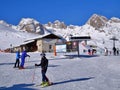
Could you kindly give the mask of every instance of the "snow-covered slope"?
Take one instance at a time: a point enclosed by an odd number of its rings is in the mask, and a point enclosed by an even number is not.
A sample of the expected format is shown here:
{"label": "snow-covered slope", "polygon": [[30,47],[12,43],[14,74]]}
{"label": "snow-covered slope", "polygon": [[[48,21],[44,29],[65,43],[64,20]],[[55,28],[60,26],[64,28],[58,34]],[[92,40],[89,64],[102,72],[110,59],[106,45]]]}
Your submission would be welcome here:
{"label": "snow-covered slope", "polygon": [[[104,48],[105,47],[111,48],[113,47],[112,43],[114,43],[109,39],[115,36],[118,40],[120,38],[120,19],[118,18],[116,18],[114,17],[109,20],[105,17],[100,15],[95,14],[93,15],[92,15],[90,19],[89,19],[85,25],[81,26],[77,26],[71,25],[66,27],[68,28],[59,28],[51,27],[53,26],[54,22],[52,25],[52,26],[50,25],[45,25],[47,29],[49,29],[54,33],[60,35],[64,38],[68,40],[69,36],[91,36],[92,40],[88,42],[88,44],[93,43],[95,44],[93,45],[97,45],[96,46]],[[120,42],[118,41],[116,43],[116,47],[119,47],[120,46]]]}
{"label": "snow-covered slope", "polygon": [[[48,69],[46,75],[48,76],[49,80],[53,82],[55,84],[53,85],[48,87],[42,88],[40,86],[36,87],[35,85],[36,85],[40,84],[42,79],[41,76],[41,69],[40,67],[36,67],[35,69],[34,64],[36,63],[40,63],[40,57],[39,53],[27,53],[32,57],[28,58],[27,56],[25,66],[26,69],[22,70],[18,70],[17,68],[13,68],[15,61],[15,54],[1,53],[0,54],[0,90],[119,90],[120,88],[120,59],[119,61],[120,56],[100,56],[96,57],[80,56],[80,58],[76,57],[75,57],[72,59],[70,59],[66,57],[61,54],[55,57],[54,58],[53,53],[47,53],[46,56],[48,58],[49,62]],[[72,53],[69,55],[73,55],[76,53]],[[70,54],[65,53],[68,55]]]}
{"label": "snow-covered slope", "polygon": [[1,24],[0,25],[0,49],[3,50],[11,47],[11,45],[14,46],[19,45],[25,41],[26,39],[36,36],[36,34],[28,33],[26,32],[22,32],[11,28],[11,27]]}
{"label": "snow-covered slope", "polygon": [[[110,48],[114,47],[112,45],[113,42],[109,39],[115,36],[118,40],[120,37],[120,19],[115,17],[110,18],[112,19],[107,19],[106,17],[99,15],[95,14],[94,13],[86,23],[85,25],[81,26],[77,26],[71,25],[67,26],[64,22],[59,22],[61,21],[57,20],[56,21],[52,23],[53,22],[48,22],[48,24],[41,24],[37,21],[33,19],[29,18],[23,18],[17,26],[15,26],[8,24],[4,21],[0,21],[0,38],[1,40],[0,45],[1,43],[0,48],[2,49],[10,47],[10,44],[15,44],[23,42],[27,37],[27,39],[31,38],[35,38],[33,37],[39,34],[35,34],[38,33],[40,34],[38,35],[45,34],[46,31],[48,31],[60,36],[67,40],[69,40],[69,38],[71,35],[74,36],[91,36],[92,40],[87,43],[89,44],[93,44],[97,46],[102,48],[106,47]],[[119,47],[120,45],[120,41],[116,41],[116,47]],[[31,33],[26,33],[28,32],[33,32]]]}

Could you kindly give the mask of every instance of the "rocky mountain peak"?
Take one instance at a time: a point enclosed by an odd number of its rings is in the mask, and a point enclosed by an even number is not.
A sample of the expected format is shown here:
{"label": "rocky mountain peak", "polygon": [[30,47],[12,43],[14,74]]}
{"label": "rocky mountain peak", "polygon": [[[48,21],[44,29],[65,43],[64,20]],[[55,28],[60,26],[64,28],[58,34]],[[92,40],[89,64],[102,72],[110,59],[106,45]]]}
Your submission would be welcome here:
{"label": "rocky mountain peak", "polygon": [[106,23],[108,20],[106,17],[95,14],[93,14],[87,22],[87,24],[91,25],[92,26],[96,29],[98,29],[104,26],[105,24],[106,26]]}
{"label": "rocky mountain peak", "polygon": [[52,23],[53,22],[47,22],[49,23],[44,26],[46,26],[58,29],[66,29],[67,27],[64,22],[59,22],[61,21],[57,20]]}
{"label": "rocky mountain peak", "polygon": [[45,29],[43,25],[38,22],[37,20],[29,18],[22,18],[22,19],[19,23],[17,27],[17,29],[22,30],[24,30],[28,32],[32,32],[42,34],[44,34],[44,29]]}

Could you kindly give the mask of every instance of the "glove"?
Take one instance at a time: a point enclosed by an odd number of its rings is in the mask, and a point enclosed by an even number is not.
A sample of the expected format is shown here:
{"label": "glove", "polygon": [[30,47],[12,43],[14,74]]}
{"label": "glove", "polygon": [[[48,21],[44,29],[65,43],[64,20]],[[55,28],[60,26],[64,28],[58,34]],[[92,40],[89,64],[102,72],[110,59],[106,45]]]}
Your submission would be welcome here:
{"label": "glove", "polygon": [[37,64],[34,65],[37,66]]}

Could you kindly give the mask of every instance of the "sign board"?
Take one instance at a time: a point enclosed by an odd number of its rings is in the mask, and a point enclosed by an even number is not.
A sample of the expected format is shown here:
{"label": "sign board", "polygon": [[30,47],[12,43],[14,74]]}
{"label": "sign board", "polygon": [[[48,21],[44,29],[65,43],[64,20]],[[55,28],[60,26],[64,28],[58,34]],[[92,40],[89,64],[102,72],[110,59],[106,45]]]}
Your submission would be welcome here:
{"label": "sign board", "polygon": [[92,38],[89,36],[81,36],[79,37],[71,37],[70,40],[73,41],[81,41],[86,40],[90,40]]}
{"label": "sign board", "polygon": [[57,44],[56,47],[56,52],[63,53],[61,52],[66,52],[66,44]]}

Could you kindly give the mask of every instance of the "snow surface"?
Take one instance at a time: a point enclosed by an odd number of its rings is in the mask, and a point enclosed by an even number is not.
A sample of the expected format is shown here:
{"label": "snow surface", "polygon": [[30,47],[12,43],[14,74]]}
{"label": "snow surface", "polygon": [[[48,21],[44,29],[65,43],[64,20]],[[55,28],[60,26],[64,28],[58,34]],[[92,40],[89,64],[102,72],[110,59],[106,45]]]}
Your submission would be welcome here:
{"label": "snow surface", "polygon": [[29,33],[15,30],[9,27],[2,24],[0,24],[0,49],[3,50],[8,48],[12,48],[10,46],[12,43],[12,46],[18,46],[22,44],[26,39],[36,37],[34,36],[39,36],[37,34]]}
{"label": "snow surface", "polygon": [[[119,61],[120,56],[98,56],[96,55],[94,56],[80,55],[80,57],[77,57],[77,53],[60,53],[56,55],[58,56],[54,56],[53,53],[46,53],[46,55],[49,61],[49,65],[47,73],[47,75],[49,78],[54,84],[54,85],[48,87],[42,88],[39,86],[35,87],[36,83],[37,85],[41,83],[41,68],[39,67],[35,68],[34,65],[35,63],[39,63],[40,61],[40,53],[36,52],[32,53],[27,53],[32,57],[28,58],[27,56],[25,66],[26,69],[20,70],[16,69],[18,68],[13,68],[15,61],[15,53],[9,54],[11,53],[0,53],[0,89],[3,90],[120,90],[120,59]],[[68,57],[70,56],[75,56],[72,58]]]}
{"label": "snow surface", "polygon": [[[30,58],[26,58],[26,62],[25,65],[26,69],[22,70],[20,70],[13,68],[15,61],[15,53],[9,54],[11,53],[1,53],[0,51],[0,89],[5,90],[120,90],[120,59],[119,61],[120,56],[102,56],[104,55],[96,56],[97,55],[89,57],[91,56],[84,55],[80,53],[80,57],[77,57],[77,52],[75,53],[63,53],[59,54],[56,56],[53,55],[53,53],[47,53],[47,57],[49,60],[49,65],[47,73],[48,78],[55,84],[51,86],[44,88],[39,87],[35,87],[36,84],[40,84],[41,82],[41,72],[40,68],[35,68],[33,64],[41,62],[40,61],[40,56],[38,52],[30,53],[29,53],[31,57]],[[116,36],[119,40],[120,37],[119,30],[120,23],[112,23],[108,22],[107,27],[102,28],[106,30],[105,32],[100,32],[87,24],[83,26],[75,26],[74,29],[67,28],[67,29],[55,29],[48,27],[48,29],[53,29],[53,33],[64,37],[65,38],[70,35],[79,36],[83,36],[87,35],[92,37],[92,41],[86,42],[89,44],[96,45],[99,47],[97,48],[102,48],[106,47],[110,50],[112,50],[113,44],[112,46],[113,42],[109,40],[112,36]],[[24,42],[24,41],[39,36],[36,34],[29,33],[16,30],[15,30],[3,24],[0,24],[0,49],[3,50],[10,47],[11,43],[14,46],[19,45]],[[116,41],[116,47],[120,48],[119,47],[120,45],[120,41]]]}
{"label": "snow surface", "polygon": [[[120,22],[119,24],[120,19],[116,18],[110,18],[112,19],[108,21],[104,27],[102,27],[98,30],[97,30],[93,27],[88,24],[86,24],[82,26],[75,26],[73,25],[69,26],[68,25],[66,29],[56,28],[51,27],[47,26],[43,26],[47,29],[44,29],[45,34],[46,33],[50,32],[54,33],[59,36],[69,41],[69,39],[71,35],[76,36],[90,36],[91,38],[91,39],[88,43],[90,46],[91,44],[103,49],[103,48],[107,47],[108,49],[112,49],[113,47],[113,41],[109,39],[112,38],[114,35],[118,40],[120,37]],[[41,35],[30,33],[24,32],[19,30],[15,30],[15,26],[11,25],[8,24],[3,21],[0,21],[0,49],[3,50],[8,49],[6,48],[11,48],[10,46],[12,43],[12,46],[18,46],[22,44],[26,40],[40,36],[41,36]],[[23,18],[20,23],[24,24],[33,22],[35,23],[39,23],[39,22],[33,19],[27,18],[28,19]],[[120,41],[116,41],[115,45],[117,49],[120,45]],[[13,28],[14,26],[14,30]],[[11,26],[13,27],[10,27]]]}

